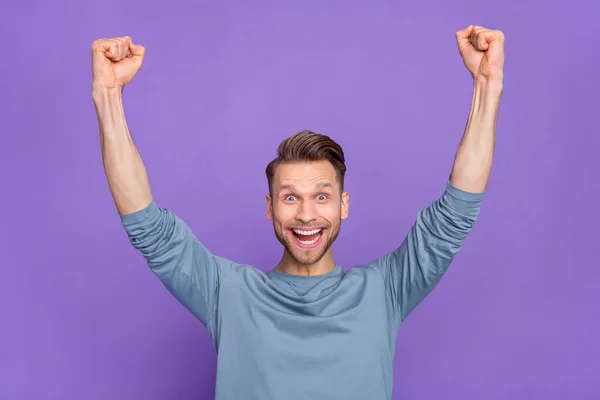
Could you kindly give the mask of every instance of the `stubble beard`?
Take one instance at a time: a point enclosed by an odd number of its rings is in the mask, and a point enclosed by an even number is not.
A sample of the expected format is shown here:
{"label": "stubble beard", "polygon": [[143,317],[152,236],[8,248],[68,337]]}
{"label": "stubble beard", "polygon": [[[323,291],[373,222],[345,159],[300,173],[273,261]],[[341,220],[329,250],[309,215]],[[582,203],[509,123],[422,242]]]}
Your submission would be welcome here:
{"label": "stubble beard", "polygon": [[282,233],[276,228],[274,222],[274,228],[275,234],[278,240],[284,247],[287,253],[300,265],[309,265],[314,264],[320,261],[331,247],[339,235],[341,225],[339,220],[335,228],[331,227],[325,228],[325,233],[327,233],[333,229],[336,229],[330,233],[325,244],[317,254],[313,254],[315,249],[307,250],[302,250],[297,248],[294,243],[290,242],[295,239],[288,237],[293,234],[286,235],[284,232],[290,232],[286,227]]}

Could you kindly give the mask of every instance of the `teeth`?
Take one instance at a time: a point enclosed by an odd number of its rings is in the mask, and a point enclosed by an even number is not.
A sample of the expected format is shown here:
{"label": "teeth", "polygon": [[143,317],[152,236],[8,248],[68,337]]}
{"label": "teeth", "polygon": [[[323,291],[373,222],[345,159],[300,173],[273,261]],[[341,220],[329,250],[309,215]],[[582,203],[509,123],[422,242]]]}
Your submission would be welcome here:
{"label": "teeth", "polygon": [[300,244],[301,243],[305,245],[311,245],[315,243],[320,237],[321,235],[318,236],[318,237],[313,240],[308,241],[304,241],[300,240]]}
{"label": "teeth", "polygon": [[312,235],[318,233],[322,230],[322,228],[318,228],[318,229],[308,231],[304,231],[296,229],[292,230],[297,234],[302,235]]}

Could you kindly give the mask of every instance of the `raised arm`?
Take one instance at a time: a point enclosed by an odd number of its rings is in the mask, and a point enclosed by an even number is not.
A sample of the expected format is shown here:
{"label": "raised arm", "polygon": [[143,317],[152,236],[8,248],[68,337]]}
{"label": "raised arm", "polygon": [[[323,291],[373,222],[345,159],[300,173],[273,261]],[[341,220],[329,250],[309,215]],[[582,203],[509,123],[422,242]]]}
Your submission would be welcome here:
{"label": "raised arm", "polygon": [[504,34],[500,31],[487,29],[477,26],[470,26],[456,33],[457,42],[460,53],[466,66],[473,78],[474,86],[471,109],[465,131],[457,151],[450,178],[451,183],[456,187],[469,192],[484,192],[490,175],[495,145],[496,125],[503,87],[504,45]]}
{"label": "raised arm", "polygon": [[147,174],[144,164],[130,134],[126,121],[122,98],[123,87],[131,81],[140,69],[143,61],[145,50],[141,45],[132,45],[130,37],[99,39],[92,44],[92,95],[98,118],[102,158],[109,187],[117,209],[120,214],[129,214],[140,210],[149,205],[152,200],[152,196]]}
{"label": "raised arm", "polygon": [[142,46],[132,44],[130,37],[97,39],[92,46],[92,63],[93,75],[92,96],[97,111],[103,162],[110,190],[123,225],[133,246],[143,255],[152,271],[160,278],[169,291],[213,333],[213,321],[216,311],[219,286],[225,272],[232,264],[228,261],[212,255],[197,239],[187,225],[170,211],[159,207],[153,200],[145,166],[128,130],[122,100],[122,90],[140,70],[145,51]]}
{"label": "raised arm", "polygon": [[469,233],[472,229],[478,216],[482,199],[490,174],[495,144],[496,123],[503,83],[504,39],[502,32],[471,26],[456,33],[460,53],[474,80],[473,99],[467,125],[455,158],[449,181],[442,196],[436,201],[419,211],[415,222],[399,248],[375,261],[374,266],[382,273],[388,297],[397,320],[401,322],[435,288],[459,251]]}

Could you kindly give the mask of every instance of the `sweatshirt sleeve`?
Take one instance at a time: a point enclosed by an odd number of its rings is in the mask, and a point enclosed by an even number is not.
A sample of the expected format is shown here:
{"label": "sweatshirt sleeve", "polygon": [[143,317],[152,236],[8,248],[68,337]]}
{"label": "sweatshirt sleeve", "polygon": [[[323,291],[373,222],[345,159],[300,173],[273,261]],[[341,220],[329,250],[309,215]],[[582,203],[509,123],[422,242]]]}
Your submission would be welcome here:
{"label": "sweatshirt sleeve", "polygon": [[151,270],[163,283],[172,295],[200,320],[206,328],[212,329],[213,320],[217,312],[216,308],[218,303],[219,286],[225,274],[231,267],[232,263],[214,255],[202,245],[187,225],[171,211],[159,207],[153,200],[146,208],[131,214],[120,215],[121,220],[131,244],[142,254]]}
{"label": "sweatshirt sleeve", "polygon": [[472,229],[479,214],[483,193],[473,193],[460,190],[448,182],[445,191],[440,198],[417,213],[416,221],[399,247],[392,252],[384,255],[373,262],[373,266],[382,274],[387,295],[396,318],[400,321],[404,320],[430,293],[440,281],[460,249],[465,239]]}

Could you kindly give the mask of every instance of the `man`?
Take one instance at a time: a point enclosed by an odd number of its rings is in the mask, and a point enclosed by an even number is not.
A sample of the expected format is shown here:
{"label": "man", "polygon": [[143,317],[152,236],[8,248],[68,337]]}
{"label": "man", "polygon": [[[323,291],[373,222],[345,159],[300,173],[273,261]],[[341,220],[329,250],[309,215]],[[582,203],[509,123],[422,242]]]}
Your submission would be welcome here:
{"label": "man", "polygon": [[330,248],[340,231],[341,221],[348,216],[349,196],[344,190],[345,160],[341,147],[328,137],[308,131],[299,132],[280,143],[278,157],[267,166],[268,190],[266,197],[267,217],[272,221],[276,236],[284,248],[280,263],[267,273],[248,265],[238,264],[211,253],[175,214],[158,206],[153,199],[144,165],[128,131],[121,99],[121,90],[140,70],[145,50],[127,37],[100,39],[92,43],[93,97],[98,115],[104,167],[114,201],[132,245],[142,253],[150,268],[174,296],[204,324],[210,334],[218,355],[216,398],[254,400],[390,399],[392,395],[394,347],[400,324],[439,282],[474,225],[490,173],[494,149],[496,120],[503,86],[504,38],[502,32],[471,25],[456,33],[459,51],[474,81],[472,109],[445,190],[439,199],[420,211],[413,226],[398,248],[366,265],[358,265],[345,272],[335,262]]}

